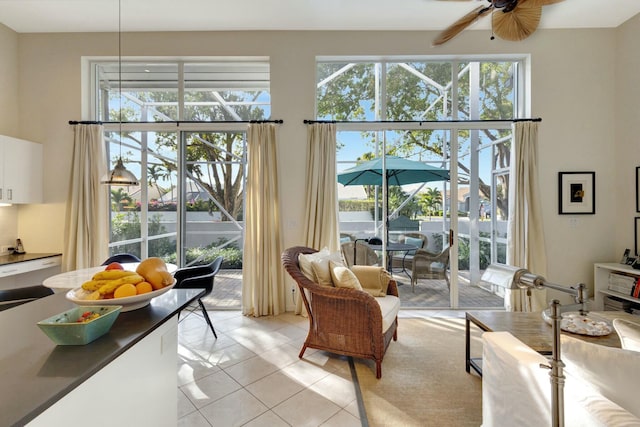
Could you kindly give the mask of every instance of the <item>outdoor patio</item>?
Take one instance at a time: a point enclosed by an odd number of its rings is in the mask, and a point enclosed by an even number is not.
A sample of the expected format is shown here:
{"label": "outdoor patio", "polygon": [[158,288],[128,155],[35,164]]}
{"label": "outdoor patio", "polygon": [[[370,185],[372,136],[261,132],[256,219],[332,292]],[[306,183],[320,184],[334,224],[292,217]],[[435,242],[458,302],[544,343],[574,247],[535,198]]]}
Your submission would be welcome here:
{"label": "outdoor patio", "polygon": [[[394,277],[398,283],[399,294],[402,308],[449,308],[449,290],[444,280],[438,280],[420,279],[413,293],[409,279],[404,273],[394,273]],[[241,270],[221,270],[216,276],[212,293],[202,300],[208,308],[220,310],[237,310],[241,308],[241,294],[242,274]],[[459,290],[459,308],[503,308],[503,302],[501,298],[476,286],[468,286],[465,278],[461,276]]]}

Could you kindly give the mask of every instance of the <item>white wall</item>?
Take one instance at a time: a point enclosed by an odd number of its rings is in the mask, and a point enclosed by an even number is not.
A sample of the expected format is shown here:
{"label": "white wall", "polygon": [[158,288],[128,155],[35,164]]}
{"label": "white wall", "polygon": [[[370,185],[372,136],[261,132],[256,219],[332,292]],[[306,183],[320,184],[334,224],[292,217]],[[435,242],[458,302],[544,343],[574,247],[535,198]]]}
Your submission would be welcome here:
{"label": "white wall", "polygon": [[[488,31],[468,31],[440,48],[429,47],[435,32],[243,32],[143,33],[125,34],[122,39],[124,56],[176,56],[257,55],[271,57],[272,117],[285,120],[279,128],[280,183],[285,247],[301,243],[306,142],[306,130],[302,119],[313,118],[315,90],[315,57],[319,55],[435,55],[530,54],[532,77],[531,116],[542,117],[539,157],[549,266],[547,278],[560,283],[592,282],[593,262],[618,260],[624,247],[632,247],[632,221],[619,212],[634,212],[624,196],[619,191],[621,182],[630,182],[632,164],[640,165],[632,130],[620,130],[638,119],[637,108],[627,86],[634,83],[640,59],[633,39],[640,37],[640,25],[637,18],[619,30],[612,29],[539,31],[523,42],[490,41]],[[117,55],[117,39],[114,34],[20,34],[19,39],[20,137],[45,143],[45,204],[21,208],[19,231],[31,251],[61,251],[64,228],[64,205],[67,193],[73,131],[67,121],[90,118],[82,115],[81,56]],[[596,171],[596,215],[565,216],[557,214],[557,176],[559,171]],[[635,52],[634,60],[622,58],[616,47]],[[615,69],[630,62],[635,66],[631,71]],[[630,120],[624,123],[615,119],[623,113]]]}
{"label": "white wall", "polygon": [[[17,79],[18,75],[18,35],[13,31],[0,23],[0,134],[11,136],[18,137],[18,102],[19,104]],[[15,243],[17,237],[18,211],[18,206],[13,206],[9,207],[0,207],[0,245],[7,245]]]}
{"label": "white wall", "polygon": [[610,237],[616,242],[615,252],[621,259],[624,248],[634,249],[634,232],[633,225],[634,217],[640,217],[640,212],[636,212],[636,203],[635,170],[640,164],[640,136],[637,130],[637,126],[640,119],[640,86],[637,82],[640,78],[640,47],[638,40],[640,33],[640,14],[623,25],[616,34],[616,95],[613,107],[616,114],[615,127],[615,180],[616,200],[614,205],[616,209],[616,234]]}

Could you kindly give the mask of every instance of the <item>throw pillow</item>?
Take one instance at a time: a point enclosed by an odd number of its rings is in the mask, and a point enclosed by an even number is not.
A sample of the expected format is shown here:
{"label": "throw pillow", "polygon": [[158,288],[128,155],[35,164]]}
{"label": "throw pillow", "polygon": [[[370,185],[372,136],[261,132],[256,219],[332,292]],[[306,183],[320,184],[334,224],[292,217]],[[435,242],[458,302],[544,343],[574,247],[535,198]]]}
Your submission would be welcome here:
{"label": "throw pillow", "polygon": [[636,416],[640,418],[640,410],[635,393],[640,382],[640,352],[604,346],[591,343],[565,335],[561,335],[561,357],[566,366],[566,370],[574,376],[581,378],[605,397]]}
{"label": "throw pillow", "polygon": [[335,287],[342,288],[350,288],[359,290],[363,290],[362,286],[353,272],[342,264],[334,261],[329,261],[330,270],[333,283]]}
{"label": "throw pillow", "polygon": [[[330,252],[328,248],[324,247],[320,251],[310,254],[300,254],[298,258],[298,263],[303,274],[310,280],[319,284],[321,280],[325,285],[328,280],[330,282],[330,273],[328,269],[328,260],[332,259],[342,262],[342,257],[340,252]],[[319,263],[319,267],[314,270],[313,262]],[[321,277],[318,277],[316,270],[320,272]],[[327,285],[332,286],[332,284],[330,283]]]}
{"label": "throw pillow", "polygon": [[355,265],[350,268],[360,283],[363,289],[375,297],[382,297],[386,296],[389,282],[392,278],[390,274],[382,267],[357,265]]}
{"label": "throw pillow", "polygon": [[640,351],[640,324],[621,319],[613,319],[613,326],[616,331],[617,332],[621,342],[622,348],[634,351]]}
{"label": "throw pillow", "polygon": [[324,256],[328,255],[330,251],[326,248],[324,248],[317,252],[310,254],[300,254],[298,258],[298,262],[301,270],[304,275],[310,280],[314,282],[318,282],[311,264],[312,261],[320,259]]}
{"label": "throw pillow", "polygon": [[311,265],[316,279],[315,282],[322,286],[334,286],[333,282],[330,269],[329,262],[333,261],[342,265],[343,265],[341,252],[337,252],[329,253],[327,249],[327,252],[325,252],[319,257],[311,261]]}

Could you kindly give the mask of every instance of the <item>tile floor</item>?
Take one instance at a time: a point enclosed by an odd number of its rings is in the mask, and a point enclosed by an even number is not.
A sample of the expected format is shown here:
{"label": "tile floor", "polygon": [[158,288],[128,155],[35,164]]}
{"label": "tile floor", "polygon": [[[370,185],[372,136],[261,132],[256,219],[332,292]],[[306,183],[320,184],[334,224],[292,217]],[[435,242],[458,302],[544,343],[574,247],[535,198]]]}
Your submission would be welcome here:
{"label": "tile floor", "polygon": [[[396,271],[393,275],[397,282],[402,308],[413,308],[444,309],[450,306],[450,292],[445,281],[441,280],[420,279],[417,286],[412,291],[408,275]],[[203,299],[207,307],[218,309],[240,309],[242,276],[242,270],[221,270],[216,276],[212,293]],[[459,284],[459,307],[463,307],[475,309],[488,308],[502,308],[504,304],[502,299],[491,293],[477,286],[470,286],[465,276],[461,273]]]}
{"label": "tile floor", "polygon": [[[289,313],[273,317],[252,318],[243,316],[238,310],[218,310],[209,312],[218,336],[216,340],[203,319],[194,314],[184,317],[179,325],[178,367],[178,427],[267,426],[325,426],[356,427],[362,425],[348,359],[308,348],[303,359],[299,359],[298,355],[308,327],[308,319]],[[401,310],[399,317],[464,317],[464,311]]]}

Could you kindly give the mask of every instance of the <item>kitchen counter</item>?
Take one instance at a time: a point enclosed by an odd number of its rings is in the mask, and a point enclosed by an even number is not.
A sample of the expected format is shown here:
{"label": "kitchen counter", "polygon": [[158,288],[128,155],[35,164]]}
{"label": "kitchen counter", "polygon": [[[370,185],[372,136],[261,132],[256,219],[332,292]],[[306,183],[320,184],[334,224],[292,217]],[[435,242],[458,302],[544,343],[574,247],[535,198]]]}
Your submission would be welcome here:
{"label": "kitchen counter", "polygon": [[25,253],[23,254],[12,254],[0,256],[0,266],[11,264],[36,260],[53,257],[62,256],[62,253]]}
{"label": "kitchen counter", "polygon": [[[119,360],[144,339],[171,319],[176,325],[171,332],[177,338],[177,321],[174,316],[205,292],[201,289],[173,289],[153,299],[150,304],[141,309],[120,313],[109,333],[93,342],[83,346],[57,346],[35,325],[39,321],[74,307],[73,303],[67,300],[62,293],[49,296],[0,313],[0,340],[3,344],[0,348],[0,426],[23,425],[35,419],[44,412],[88,381],[115,360]],[[161,353],[176,353],[175,343],[167,333],[161,337]],[[98,403],[94,409],[100,413],[111,410]],[[97,391],[95,398],[102,400],[101,392]],[[176,377],[174,361],[172,375]],[[66,414],[73,421],[73,414]],[[91,420],[85,419],[89,425]],[[125,389],[129,386],[122,384]]]}

